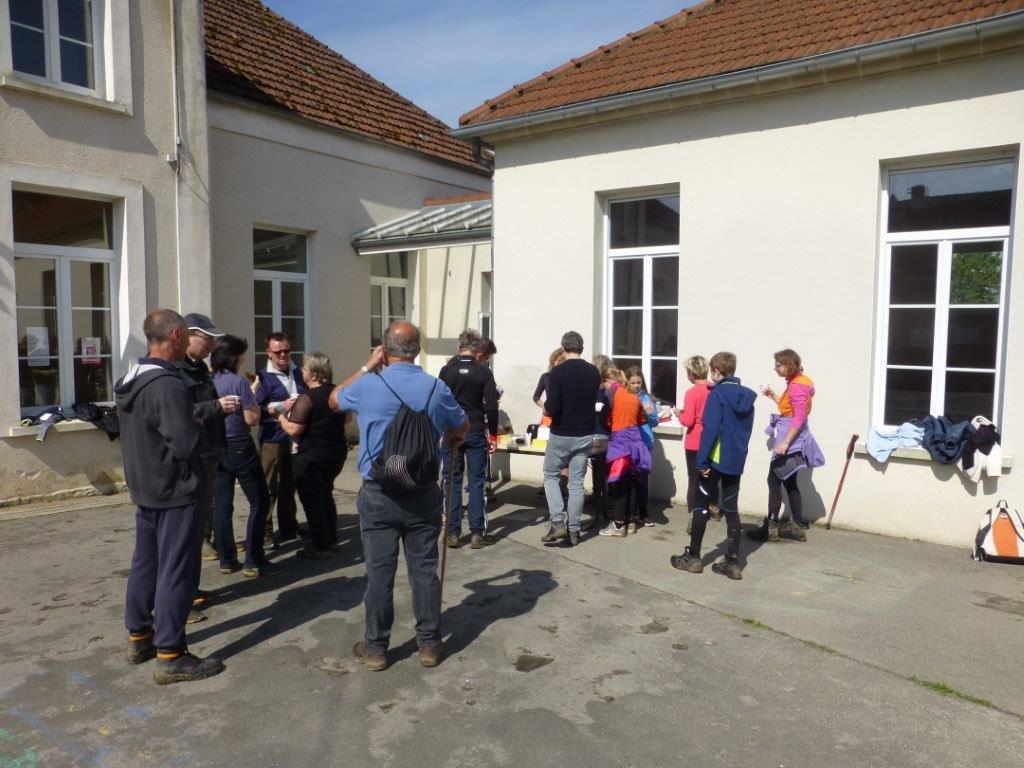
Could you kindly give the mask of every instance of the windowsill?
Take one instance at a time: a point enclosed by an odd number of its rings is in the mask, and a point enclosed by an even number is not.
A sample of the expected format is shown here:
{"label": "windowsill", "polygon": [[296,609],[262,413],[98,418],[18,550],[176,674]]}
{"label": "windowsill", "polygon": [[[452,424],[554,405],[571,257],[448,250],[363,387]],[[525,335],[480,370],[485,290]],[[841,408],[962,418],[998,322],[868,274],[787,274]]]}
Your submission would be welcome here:
{"label": "windowsill", "polygon": [[0,76],[0,86],[64,100],[87,106],[130,116],[131,112],[127,105],[119,101],[109,101],[96,96],[69,91],[58,86],[30,81],[20,77],[15,73],[8,73]]}
{"label": "windowsill", "polygon": [[[54,432],[58,432],[62,433],[95,430],[99,430],[96,426],[90,422],[77,420],[68,420],[56,423],[49,429],[47,434]],[[31,437],[35,437],[38,432],[38,426],[19,426],[8,427],[6,437],[10,438]]]}
{"label": "windowsill", "polygon": [[682,437],[685,433],[685,428],[678,424],[674,425],[670,423],[663,423],[654,428],[655,435],[666,437]]}
{"label": "windowsill", "polygon": [[[919,447],[913,448],[898,448],[892,452],[890,459],[895,458],[924,463],[930,463],[933,461],[927,450]],[[859,456],[870,457],[866,447],[866,443],[861,441],[856,443],[854,449],[854,453]],[[1002,464],[1002,468],[1004,471],[1012,468],[1014,464],[1013,456],[1004,454]]]}

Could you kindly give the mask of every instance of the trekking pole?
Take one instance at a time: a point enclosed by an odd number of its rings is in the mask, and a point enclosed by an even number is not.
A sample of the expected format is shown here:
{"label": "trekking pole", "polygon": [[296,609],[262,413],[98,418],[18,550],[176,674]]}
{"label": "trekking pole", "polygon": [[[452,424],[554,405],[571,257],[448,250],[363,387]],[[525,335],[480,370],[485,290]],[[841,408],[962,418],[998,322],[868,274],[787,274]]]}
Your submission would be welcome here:
{"label": "trekking pole", "polygon": [[446,569],[447,549],[448,549],[446,540],[454,488],[455,460],[456,462],[455,450],[449,449],[449,466],[447,476],[448,484],[445,501],[442,512],[441,551],[441,558],[439,579],[440,583],[439,602],[443,602],[443,593]]}
{"label": "trekking pole", "polygon": [[833,502],[826,523],[826,530],[830,529],[831,522],[836,508],[839,496],[842,490],[847,472],[854,450],[856,441],[860,438],[858,434],[853,434],[847,446],[845,463]]}

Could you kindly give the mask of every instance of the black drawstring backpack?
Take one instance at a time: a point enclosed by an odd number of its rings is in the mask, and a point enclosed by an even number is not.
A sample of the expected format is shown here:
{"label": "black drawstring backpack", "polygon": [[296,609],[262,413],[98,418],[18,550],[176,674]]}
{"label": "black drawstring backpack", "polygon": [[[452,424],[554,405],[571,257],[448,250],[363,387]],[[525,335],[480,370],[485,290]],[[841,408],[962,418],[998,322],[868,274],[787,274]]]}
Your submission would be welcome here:
{"label": "black drawstring backpack", "polygon": [[427,412],[437,386],[436,379],[422,411],[413,410],[381,377],[383,383],[400,402],[401,406],[386,432],[381,452],[371,465],[371,476],[385,491],[393,493],[408,493],[437,484],[440,470],[437,448],[438,441]]}

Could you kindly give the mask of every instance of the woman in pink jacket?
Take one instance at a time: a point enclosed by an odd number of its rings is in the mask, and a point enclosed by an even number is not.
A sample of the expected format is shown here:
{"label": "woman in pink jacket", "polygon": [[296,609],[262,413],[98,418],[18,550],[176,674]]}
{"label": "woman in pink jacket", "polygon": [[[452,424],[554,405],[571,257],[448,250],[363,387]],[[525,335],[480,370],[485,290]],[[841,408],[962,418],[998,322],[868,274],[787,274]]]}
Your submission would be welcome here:
{"label": "woman in pink jacket", "polygon": [[712,385],[708,380],[708,361],[700,356],[692,356],[685,361],[684,366],[691,386],[684,395],[683,408],[678,411],[678,419],[681,425],[687,429],[684,444],[688,476],[688,486],[686,499],[688,510],[692,512],[697,505],[697,495],[699,491],[700,476],[696,464],[696,458],[700,443],[703,426],[703,414],[706,401]]}

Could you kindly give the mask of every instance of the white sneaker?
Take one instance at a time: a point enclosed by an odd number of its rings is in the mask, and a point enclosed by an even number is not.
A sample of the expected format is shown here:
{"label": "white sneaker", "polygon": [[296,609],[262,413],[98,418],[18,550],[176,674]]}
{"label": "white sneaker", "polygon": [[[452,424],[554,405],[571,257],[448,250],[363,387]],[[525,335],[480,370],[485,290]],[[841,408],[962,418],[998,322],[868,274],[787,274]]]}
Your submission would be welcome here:
{"label": "white sneaker", "polygon": [[603,536],[620,537],[625,537],[627,534],[627,530],[625,526],[621,527],[617,526],[613,520],[604,528],[599,531],[599,535]]}
{"label": "white sneaker", "polygon": [[626,528],[627,534],[634,535],[637,531],[637,526],[634,521],[630,521]]}

